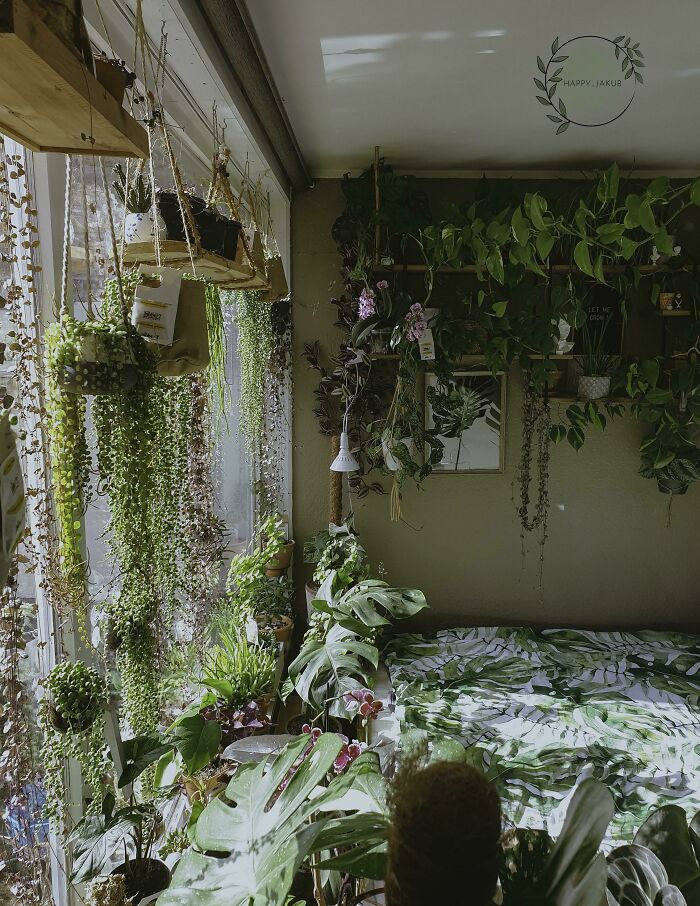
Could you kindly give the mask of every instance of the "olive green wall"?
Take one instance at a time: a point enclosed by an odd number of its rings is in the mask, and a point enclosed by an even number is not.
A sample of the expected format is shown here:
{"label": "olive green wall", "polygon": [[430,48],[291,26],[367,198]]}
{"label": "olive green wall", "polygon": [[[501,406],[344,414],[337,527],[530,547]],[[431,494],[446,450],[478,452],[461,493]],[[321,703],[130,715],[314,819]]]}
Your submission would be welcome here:
{"label": "olive green wall", "polygon": [[[382,562],[391,584],[422,587],[432,608],[419,619],[420,626],[483,624],[577,625],[595,627],[700,627],[698,596],[700,577],[700,487],[691,487],[686,496],[673,500],[671,527],[666,527],[668,498],[657,491],[655,483],[638,477],[638,446],[645,429],[627,417],[610,424],[605,434],[591,433],[578,454],[565,444],[551,450],[549,539],[545,551],[543,586],[538,587],[539,547],[529,538],[527,555],[522,557],[519,523],[513,498],[515,470],[519,454],[521,388],[516,374],[507,379],[506,473],[495,475],[432,475],[419,490],[405,486],[403,512],[406,523],[391,523],[387,494],[355,501],[356,524],[375,567]],[[342,289],[339,272],[340,260],[329,230],[344,205],[338,180],[319,180],[314,188],[295,197],[292,207],[292,263],[294,332],[293,522],[298,544],[325,525],[328,519],[329,441],[319,433],[312,409],[316,376],[301,356],[304,343],[318,339],[324,351],[335,351],[339,336],[333,325],[335,310],[328,300]],[[430,197],[462,201],[474,186],[460,180],[427,181]],[[300,593],[310,568],[296,565]],[[440,216],[440,204],[433,204],[433,216]]]}

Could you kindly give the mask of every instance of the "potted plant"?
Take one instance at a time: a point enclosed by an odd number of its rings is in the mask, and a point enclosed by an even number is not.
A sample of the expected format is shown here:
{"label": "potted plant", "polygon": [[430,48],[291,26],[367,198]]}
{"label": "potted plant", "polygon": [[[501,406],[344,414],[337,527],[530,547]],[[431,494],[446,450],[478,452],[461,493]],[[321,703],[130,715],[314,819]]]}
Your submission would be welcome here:
{"label": "potted plant", "polygon": [[627,373],[627,390],[633,401],[632,411],[635,416],[653,424],[652,430],[640,445],[641,463],[640,473],[643,477],[656,479],[659,492],[672,495],[686,494],[690,482],[700,479],[700,449],[698,445],[700,418],[700,370],[693,359],[667,367],[661,360],[652,359],[632,364]]}
{"label": "potted plant", "polygon": [[[208,207],[203,199],[193,193],[188,192],[187,196],[201,244],[203,249],[233,261],[236,256],[240,231],[242,227],[241,223],[221,215],[216,208]],[[186,242],[186,238],[180,202],[176,191],[160,190],[157,195],[159,210],[165,222],[168,241]],[[190,235],[190,242],[195,238]]]}
{"label": "potted plant", "polygon": [[208,691],[201,700],[199,710],[205,720],[214,721],[221,727],[221,740],[223,747],[254,733],[267,725],[266,713],[274,693],[273,686],[276,667],[276,653],[267,646],[254,642],[250,642],[241,628],[228,628],[221,626],[218,631],[216,642],[209,646],[204,656],[200,682]]}
{"label": "potted plant", "polygon": [[315,566],[312,583],[306,585],[307,602],[309,609],[321,586],[332,573],[334,588],[348,587],[369,577],[370,567],[367,555],[354,528],[354,521],[351,517],[340,525],[330,524],[327,530],[323,530],[315,535],[304,544],[304,562]]}
{"label": "potted plant", "polygon": [[115,810],[116,801],[113,793],[108,793],[101,801],[101,812],[97,815],[88,815],[78,823],[68,839],[73,846],[73,871],[70,882],[79,883],[108,875],[123,877],[127,900],[132,904],[144,904],[152,901],[154,897],[169,886],[171,875],[167,865],[155,856],[155,846],[163,828],[162,815],[152,802],[137,803],[132,795],[127,805]]}
{"label": "potted plant", "polygon": [[[117,178],[113,185],[115,193],[125,208],[124,236],[127,243],[149,243],[153,241],[154,230],[153,205],[153,196],[150,181],[142,172],[138,170],[128,184],[126,175],[120,163],[113,168]],[[158,232],[165,239],[166,231],[166,226],[162,216],[158,213]]]}
{"label": "potted plant", "polygon": [[103,712],[108,699],[106,681],[93,669],[81,661],[71,662],[65,661],[55,666],[42,683],[46,693],[41,703],[39,714],[40,724],[43,732],[42,757],[45,772],[44,777],[47,798],[46,813],[57,825],[62,821],[65,805],[64,772],[66,758],[74,757],[80,766],[84,782],[97,794],[110,785],[110,772],[105,753]]}
{"label": "potted plant", "polygon": [[610,320],[609,316],[603,321],[599,322],[599,329],[593,329],[589,317],[584,324],[582,332],[583,355],[576,357],[582,372],[578,380],[578,395],[584,399],[595,400],[608,396],[610,392],[611,375],[615,362],[615,357],[605,352],[605,336]]}
{"label": "potted plant", "polygon": [[294,591],[291,581],[285,577],[279,578],[269,578],[257,588],[252,605],[254,609],[254,617],[260,629],[268,629],[273,631],[278,642],[288,642],[294,625],[292,614]]}

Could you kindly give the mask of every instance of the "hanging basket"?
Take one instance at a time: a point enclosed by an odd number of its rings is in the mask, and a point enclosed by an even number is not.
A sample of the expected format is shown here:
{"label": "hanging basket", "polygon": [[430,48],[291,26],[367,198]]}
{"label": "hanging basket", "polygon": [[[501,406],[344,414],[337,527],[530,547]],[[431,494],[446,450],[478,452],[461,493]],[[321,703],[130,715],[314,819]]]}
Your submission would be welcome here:
{"label": "hanging basket", "polygon": [[78,321],[65,313],[60,321],[47,329],[49,364],[57,385],[66,392],[84,395],[107,395],[134,389],[144,371],[143,364],[139,365],[135,350],[141,350],[141,363],[148,355],[143,339],[130,327],[99,321]]}

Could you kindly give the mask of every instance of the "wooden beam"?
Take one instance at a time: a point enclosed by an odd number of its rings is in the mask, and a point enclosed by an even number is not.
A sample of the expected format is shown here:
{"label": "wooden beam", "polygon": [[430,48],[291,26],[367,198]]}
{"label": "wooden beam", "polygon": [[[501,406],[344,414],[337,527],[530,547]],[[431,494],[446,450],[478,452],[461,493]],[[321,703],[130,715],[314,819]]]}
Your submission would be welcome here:
{"label": "wooden beam", "polygon": [[286,175],[290,185],[296,189],[308,189],[312,181],[258,39],[245,0],[201,0],[199,6],[211,32],[212,40],[217,43],[244,98],[251,114],[267,139],[278,163]]}

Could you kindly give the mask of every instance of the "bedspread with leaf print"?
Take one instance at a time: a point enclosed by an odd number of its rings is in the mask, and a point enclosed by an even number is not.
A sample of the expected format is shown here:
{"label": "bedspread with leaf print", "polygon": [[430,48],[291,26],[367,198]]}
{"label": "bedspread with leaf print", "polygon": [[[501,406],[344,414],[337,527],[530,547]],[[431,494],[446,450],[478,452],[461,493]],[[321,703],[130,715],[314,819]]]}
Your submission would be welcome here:
{"label": "bedspread with leaf print", "polygon": [[467,745],[471,760],[481,765],[500,787],[507,819],[520,826],[542,827],[557,835],[568,799],[577,781],[589,775],[607,784],[616,800],[616,813],[608,840],[629,840],[654,806],[672,802],[684,807],[689,817],[700,809],[700,637],[672,633],[478,628],[442,631],[433,636],[403,635],[394,639],[385,653],[402,728],[424,728],[432,738],[447,735]]}

